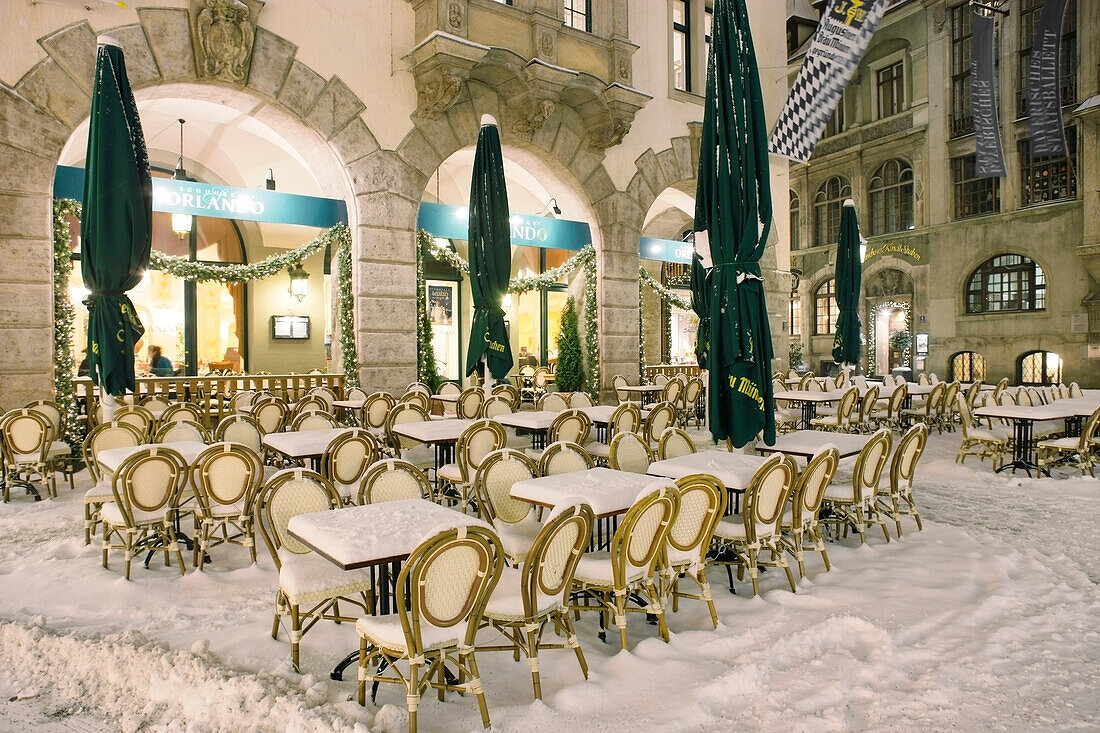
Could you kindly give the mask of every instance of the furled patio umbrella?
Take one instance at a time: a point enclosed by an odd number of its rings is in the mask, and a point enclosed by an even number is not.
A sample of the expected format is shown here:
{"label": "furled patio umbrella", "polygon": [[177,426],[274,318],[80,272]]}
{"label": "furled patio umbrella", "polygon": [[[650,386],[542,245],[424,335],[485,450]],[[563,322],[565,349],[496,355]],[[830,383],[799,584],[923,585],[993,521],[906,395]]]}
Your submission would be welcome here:
{"label": "furled patio umbrella", "polygon": [[[474,309],[467,355],[467,375],[474,373],[483,354],[486,362],[486,371],[498,379],[505,378],[514,363],[504,319],[502,304],[508,286],[511,264],[509,208],[497,122],[491,115],[484,115],[482,121],[474,158],[469,207],[469,259],[472,296]],[[486,377],[485,384],[489,390],[489,381]]]}
{"label": "furled patio umbrella", "polygon": [[695,217],[696,247],[705,265],[712,265],[708,403],[711,431],[716,441],[730,439],[736,448],[745,445],[763,429],[765,443],[774,444],[775,432],[770,363],[773,356],[760,261],[771,227],[772,212],[769,165],[762,96],[745,0],[716,0],[714,10],[698,174]]}
{"label": "furled patio umbrella", "polygon": [[711,274],[703,265],[699,254],[693,254],[690,276],[691,300],[692,308],[699,320],[695,348],[695,352],[699,369],[707,369],[707,354],[709,350],[710,308],[709,292],[711,281]]}
{"label": "furled patio umbrella", "polygon": [[859,362],[861,357],[861,322],[858,310],[862,269],[860,254],[861,237],[854,202],[849,199],[844,202],[837,250],[835,296],[839,311],[832,353],[835,362],[850,368]]}
{"label": "furled patio umbrella", "polygon": [[81,222],[82,246],[81,263],[84,285],[91,293],[84,302],[89,311],[88,338],[89,375],[104,395],[116,396],[135,389],[135,345],[145,331],[126,292],[139,284],[149,263],[152,232],[152,190],[148,157],[136,104],[126,73],[123,52],[115,40],[101,35],[98,48],[91,107]]}

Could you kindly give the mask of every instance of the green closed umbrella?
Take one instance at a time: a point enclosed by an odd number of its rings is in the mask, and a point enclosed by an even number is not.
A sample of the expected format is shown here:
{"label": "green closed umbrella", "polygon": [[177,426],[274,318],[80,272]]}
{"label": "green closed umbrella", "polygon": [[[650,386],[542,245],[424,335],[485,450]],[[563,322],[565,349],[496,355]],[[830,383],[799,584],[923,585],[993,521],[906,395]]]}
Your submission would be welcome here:
{"label": "green closed umbrella", "polygon": [[91,293],[84,302],[88,309],[88,343],[89,375],[103,394],[118,395],[135,390],[135,345],[145,331],[126,292],[139,284],[149,263],[152,232],[152,190],[148,157],[137,108],[126,74],[123,51],[112,38],[100,37],[96,63],[89,129],[81,222],[82,242],[81,265],[84,285]]}
{"label": "green closed umbrella", "polygon": [[762,430],[766,444],[775,444],[775,431],[770,362],[773,356],[760,261],[771,227],[772,212],[767,139],[759,77],[745,0],[719,0],[715,1],[697,184],[695,221],[696,245],[705,265],[712,264],[708,403],[712,436],[716,441],[729,440],[738,448],[748,443]]}
{"label": "green closed umbrella", "polygon": [[850,198],[844,202],[837,250],[835,296],[839,311],[832,352],[835,363],[852,366],[860,361],[862,349],[861,338],[861,322],[858,311],[862,268],[860,253],[861,237],[854,202]]}
{"label": "green closed umbrella", "polygon": [[502,304],[509,282],[511,261],[509,208],[498,129],[494,118],[484,115],[479,133],[473,167],[469,211],[469,260],[472,297],[474,309],[467,355],[467,376],[477,370],[478,362],[484,354],[489,372],[497,379],[503,379],[512,368],[514,363],[504,319]]}
{"label": "green closed umbrella", "polygon": [[695,348],[695,352],[699,369],[707,369],[707,353],[709,349],[710,309],[709,289],[711,282],[711,275],[703,265],[700,256],[696,252],[692,259],[690,278],[691,300],[693,310],[699,318]]}

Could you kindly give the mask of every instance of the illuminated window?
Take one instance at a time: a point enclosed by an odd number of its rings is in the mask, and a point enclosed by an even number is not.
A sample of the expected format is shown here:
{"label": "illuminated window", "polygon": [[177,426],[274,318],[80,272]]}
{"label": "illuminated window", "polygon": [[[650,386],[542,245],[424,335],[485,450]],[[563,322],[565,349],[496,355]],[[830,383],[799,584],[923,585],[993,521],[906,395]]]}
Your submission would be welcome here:
{"label": "illuminated window", "polygon": [[814,297],[814,335],[823,335],[835,333],[836,324],[839,314],[839,309],[835,297],[835,279],[827,279],[817,290]]}
{"label": "illuminated window", "polygon": [[876,76],[876,82],[878,109],[878,118],[886,118],[904,110],[904,68],[902,60],[898,62],[877,71]]}
{"label": "illuminated window", "polygon": [[966,297],[966,313],[971,314],[994,312],[1030,311],[1045,309],[1045,273],[1032,259],[1015,254],[1005,254],[989,259],[976,269],[968,281]]}
{"label": "illuminated window", "polygon": [[802,320],[801,301],[799,296],[793,296],[790,300],[789,309],[790,336],[801,336],[802,332]]}
{"label": "illuminated window", "polygon": [[986,374],[986,366],[984,356],[976,352],[970,351],[956,353],[950,357],[948,364],[948,372],[951,380],[965,382],[984,381]]}
{"label": "illuminated window", "polygon": [[1017,364],[1017,381],[1021,384],[1029,384],[1048,385],[1062,382],[1062,358],[1054,352],[1040,351],[1032,351],[1021,356]]}
{"label": "illuminated window", "polygon": [[1029,139],[1020,140],[1018,144],[1020,156],[1022,205],[1026,206],[1064,199],[1076,199],[1076,127],[1065,127],[1068,157],[1056,158],[1031,158]]}

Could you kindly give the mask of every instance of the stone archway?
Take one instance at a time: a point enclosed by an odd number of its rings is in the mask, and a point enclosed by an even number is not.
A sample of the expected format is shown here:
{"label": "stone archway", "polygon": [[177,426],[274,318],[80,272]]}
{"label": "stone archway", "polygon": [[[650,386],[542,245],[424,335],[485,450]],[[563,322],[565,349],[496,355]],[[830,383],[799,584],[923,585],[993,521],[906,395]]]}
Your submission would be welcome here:
{"label": "stone archway", "polygon": [[[39,41],[47,54],[12,87],[0,84],[0,154],[7,163],[0,169],[0,258],[6,265],[0,273],[0,296],[6,305],[0,323],[0,377],[6,384],[0,409],[6,409],[53,391],[52,249],[52,189],[55,170],[62,148],[76,126],[88,116],[96,50],[96,33],[86,20],[57,30]],[[366,192],[354,165],[380,149],[360,115],[366,105],[336,76],[326,79],[295,58],[297,47],[288,40],[257,26],[247,83],[235,85],[199,75],[187,9],[138,8],[138,23],[110,30],[126,51],[128,72],[135,92],[164,85],[187,84],[225,92],[227,99],[239,94],[255,100],[272,126],[298,126],[312,135],[319,155],[331,155],[336,162],[327,183],[339,185],[351,198]],[[358,334],[361,352],[369,340],[370,332]],[[362,207],[350,207],[353,229]],[[365,247],[360,226],[356,240],[357,252]],[[369,370],[372,356],[368,349],[364,363]],[[411,287],[403,295],[411,302]]]}

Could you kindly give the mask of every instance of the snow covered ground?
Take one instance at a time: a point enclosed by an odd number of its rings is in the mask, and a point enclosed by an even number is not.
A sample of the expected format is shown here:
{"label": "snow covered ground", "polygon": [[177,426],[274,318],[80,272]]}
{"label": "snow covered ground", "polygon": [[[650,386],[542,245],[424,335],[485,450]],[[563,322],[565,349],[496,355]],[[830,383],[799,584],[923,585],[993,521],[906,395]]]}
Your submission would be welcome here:
{"label": "snow covered ground", "polygon": [[[933,435],[917,474],[925,531],[905,522],[905,536],[888,544],[873,530],[867,547],[850,540],[828,547],[834,570],[826,573],[815,555],[806,560],[809,575],[792,595],[781,572],[763,575],[761,596],[750,599],[748,582],[729,595],[721,569],[710,573],[721,621],[713,631],[703,605],[690,602],[670,618],[672,641],[665,645],[640,615],[630,617],[630,649],[597,640],[595,619],[583,618],[578,631],[592,672],[585,682],[570,652],[545,652],[542,658],[544,702],[533,702],[527,665],[501,653],[479,655],[494,729],[519,731],[864,730],[1100,730],[1100,561],[1097,557],[1100,480],[1063,473],[1056,479],[997,476],[972,458],[962,468],[951,462],[959,437]],[[352,699],[354,683],[329,681],[328,672],[357,643],[352,625],[321,624],[302,640],[302,675],[292,671],[286,634],[270,638],[276,576],[266,551],[252,567],[243,548],[220,547],[202,574],[189,568],[186,577],[155,559],[149,571],[136,564],[131,583],[122,579],[118,560],[103,570],[98,546],[83,546],[81,499],[87,476],[73,493],[62,483],[59,499],[35,504],[18,491],[0,513],[0,730],[41,731],[405,730],[404,694],[383,686],[377,706],[360,707]],[[424,731],[481,730],[475,700],[450,696],[443,704],[433,697],[421,703],[420,725]]]}

